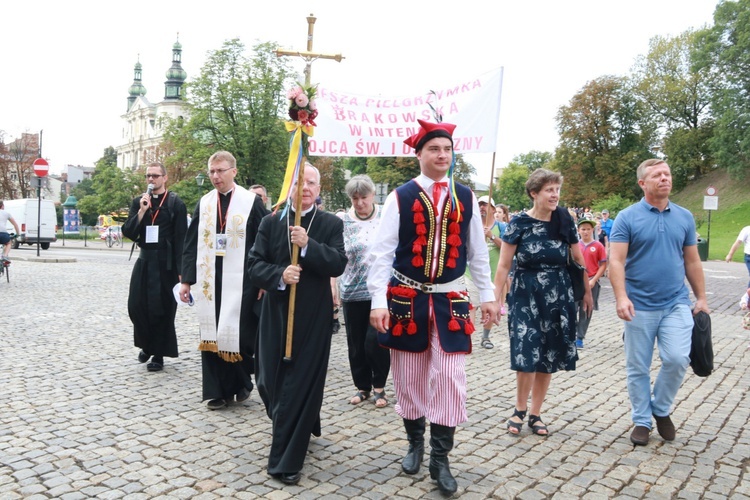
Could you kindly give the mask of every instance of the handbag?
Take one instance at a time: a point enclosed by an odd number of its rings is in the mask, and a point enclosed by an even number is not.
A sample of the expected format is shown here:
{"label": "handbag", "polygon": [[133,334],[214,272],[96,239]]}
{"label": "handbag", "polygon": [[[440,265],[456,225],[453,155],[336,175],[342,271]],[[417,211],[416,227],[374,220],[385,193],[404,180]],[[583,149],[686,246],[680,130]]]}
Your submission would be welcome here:
{"label": "handbag", "polygon": [[694,326],[692,332],[690,356],[690,364],[696,376],[703,377],[707,377],[712,373],[714,366],[714,358],[711,334],[711,323],[710,316],[706,313],[700,310],[694,317]]}
{"label": "handbag", "polygon": [[583,299],[585,292],[584,280],[586,279],[586,269],[582,266],[574,259],[570,256],[570,251],[568,251],[567,270],[570,276],[573,292],[574,301],[578,302]]}

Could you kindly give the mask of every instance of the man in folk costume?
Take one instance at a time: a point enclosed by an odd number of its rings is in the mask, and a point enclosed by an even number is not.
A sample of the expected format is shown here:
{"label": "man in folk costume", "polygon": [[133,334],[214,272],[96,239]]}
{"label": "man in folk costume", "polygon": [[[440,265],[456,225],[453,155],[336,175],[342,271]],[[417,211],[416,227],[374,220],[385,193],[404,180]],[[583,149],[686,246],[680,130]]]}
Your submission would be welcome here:
{"label": "man in folk costume", "polygon": [[[296,484],[300,478],[311,435],[321,436],[320,413],[331,344],[333,302],[330,279],[342,275],[347,263],[343,235],[343,223],[341,219],[316,207],[315,200],[320,191],[320,173],[309,163],[304,168],[300,226],[294,226],[295,214],[291,207],[263,219],[249,257],[249,274],[254,285],[267,291],[262,302],[256,359],[256,379],[259,393],[273,422],[272,440],[268,463],[268,473],[286,484]],[[291,285],[296,285],[295,294],[291,359],[285,359],[287,327]],[[300,251],[298,265],[291,265],[293,245],[297,245]],[[296,200],[298,185],[291,190],[291,199]]]}
{"label": "man in folk costume", "polygon": [[249,397],[253,387],[251,376],[254,364],[253,359],[257,328],[257,318],[252,312],[259,290],[253,287],[247,277],[247,256],[254,242],[260,222],[266,212],[260,197],[236,184],[234,180],[237,173],[236,160],[230,152],[220,151],[213,154],[208,161],[208,175],[215,189],[203,196],[197,205],[186,235],[180,298],[184,303],[190,301],[190,286],[197,283],[197,291],[193,294],[199,320],[203,386],[202,398],[210,409],[219,409],[234,401],[243,402]]}
{"label": "man in folk costume", "polygon": [[151,163],[146,170],[146,179],[153,189],[132,201],[128,218],[122,228],[123,234],[139,244],[140,252],[132,273],[128,301],[128,312],[134,327],[134,344],[141,349],[137,360],[147,364],[147,371],[157,372],[163,369],[164,357],[178,357],[178,345],[174,322],[176,313],[176,305],[172,289],[179,281],[186,228],[186,207],[176,194],[166,189],[167,171],[161,163]]}
{"label": "man in folk costume", "polygon": [[465,355],[471,352],[471,334],[474,330],[470,310],[470,300],[463,277],[467,264],[480,295],[483,322],[496,321],[497,311],[490,274],[488,253],[478,204],[473,192],[453,179],[454,156],[452,134],[456,125],[419,121],[420,131],[403,142],[414,148],[420,165],[421,175],[392,191],[384,203],[378,237],[372,249],[368,288],[372,295],[371,324],[378,330],[380,344],[391,349],[391,362],[394,386],[398,401],[395,410],[403,419],[410,448],[402,463],[402,470],[408,474],[417,474],[423,458],[426,420],[430,422],[430,477],[436,480],[441,493],[450,495],[457,491],[457,484],[449,468],[448,454],[453,446],[455,426],[467,420]]}

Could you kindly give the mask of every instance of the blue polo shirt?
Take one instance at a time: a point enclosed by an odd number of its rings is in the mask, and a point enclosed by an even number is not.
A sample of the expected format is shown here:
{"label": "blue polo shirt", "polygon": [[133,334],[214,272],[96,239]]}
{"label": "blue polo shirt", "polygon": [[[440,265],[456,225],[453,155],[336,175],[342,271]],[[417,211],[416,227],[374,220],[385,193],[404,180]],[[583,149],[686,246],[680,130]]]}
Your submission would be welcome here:
{"label": "blue polo shirt", "polygon": [[662,213],[643,199],[620,212],[615,220],[610,237],[610,243],[629,243],[628,252],[625,263],[626,292],[636,310],[654,310],[667,309],[681,303],[691,305],[688,289],[685,282],[685,272],[683,247],[697,244],[695,224],[691,212],[671,202]]}
{"label": "blue polo shirt", "polygon": [[613,222],[614,222],[612,218],[608,218],[606,221],[602,220],[601,220],[600,224],[601,228],[606,234],[609,238],[611,235],[611,231],[613,226]]}

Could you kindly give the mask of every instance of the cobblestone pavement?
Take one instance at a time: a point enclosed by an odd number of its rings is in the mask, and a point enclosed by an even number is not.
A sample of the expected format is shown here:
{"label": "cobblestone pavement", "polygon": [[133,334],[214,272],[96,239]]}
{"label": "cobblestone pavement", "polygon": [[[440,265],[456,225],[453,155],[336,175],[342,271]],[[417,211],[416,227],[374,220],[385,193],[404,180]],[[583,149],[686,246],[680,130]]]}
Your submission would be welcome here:
{"label": "cobblestone pavement", "polygon": [[[0,364],[0,499],[29,498],[172,498],[176,499],[257,498],[440,498],[425,466],[415,477],[400,473],[400,461],[407,446],[400,418],[394,413],[391,383],[386,386],[391,405],[377,410],[370,400],[356,407],[347,403],[353,393],[343,329],[334,338],[322,412],[323,436],[312,439],[300,484],[288,487],[267,476],[265,468],[270,441],[270,422],[255,391],[246,403],[211,412],[202,402],[197,327],[192,308],[178,308],[179,359],[167,359],[164,372],[151,374],[137,360],[126,306],[130,269],[127,252],[93,244],[90,252],[79,251],[74,262],[52,262],[77,248],[70,241],[64,249],[57,244],[37,258],[30,250],[14,250],[10,282],[0,281],[0,314],[2,318],[2,352]],[[750,498],[750,396],[750,335],[741,328],[737,302],[747,280],[745,265],[708,262],[704,264],[712,313],[716,371],[706,379],[687,374],[672,414],[679,431],[675,442],[663,442],[655,432],[648,447],[635,447],[628,441],[631,428],[621,340],[622,326],[615,313],[610,285],[605,279],[599,311],[595,311],[577,371],[554,375],[543,413],[552,434],[546,439],[534,435],[525,427],[520,438],[508,435],[503,424],[512,410],[516,380],[508,367],[507,325],[494,329],[492,351],[479,348],[479,335],[474,336],[474,353],[468,357],[469,420],[456,431],[456,446],[450,456],[460,498],[558,498]]]}

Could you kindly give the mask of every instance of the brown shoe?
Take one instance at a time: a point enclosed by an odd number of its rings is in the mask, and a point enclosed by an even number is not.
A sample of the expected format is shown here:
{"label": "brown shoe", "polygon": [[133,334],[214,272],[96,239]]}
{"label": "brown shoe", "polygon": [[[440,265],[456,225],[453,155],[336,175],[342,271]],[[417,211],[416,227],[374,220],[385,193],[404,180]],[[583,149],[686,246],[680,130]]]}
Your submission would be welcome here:
{"label": "brown shoe", "polygon": [[671,420],[670,416],[661,417],[654,415],[659,435],[666,441],[673,441],[676,436],[676,430],[674,425]]}
{"label": "brown shoe", "polygon": [[644,446],[648,444],[650,432],[650,428],[643,426],[636,426],[632,432],[630,438],[631,442],[636,445]]}

